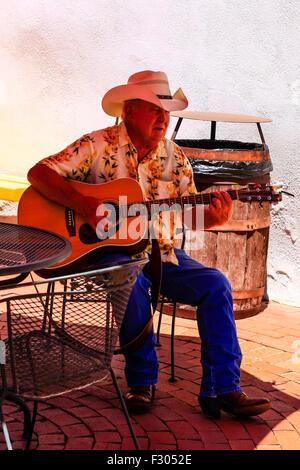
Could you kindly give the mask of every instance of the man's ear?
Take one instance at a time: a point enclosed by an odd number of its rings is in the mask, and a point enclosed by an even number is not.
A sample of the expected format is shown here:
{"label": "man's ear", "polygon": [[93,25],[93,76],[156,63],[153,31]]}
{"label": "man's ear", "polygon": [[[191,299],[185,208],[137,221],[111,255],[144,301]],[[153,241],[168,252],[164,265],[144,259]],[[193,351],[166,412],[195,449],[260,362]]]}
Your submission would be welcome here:
{"label": "man's ear", "polygon": [[133,105],[129,102],[125,102],[124,105],[123,109],[123,113],[126,119],[132,119],[134,113],[133,109]]}

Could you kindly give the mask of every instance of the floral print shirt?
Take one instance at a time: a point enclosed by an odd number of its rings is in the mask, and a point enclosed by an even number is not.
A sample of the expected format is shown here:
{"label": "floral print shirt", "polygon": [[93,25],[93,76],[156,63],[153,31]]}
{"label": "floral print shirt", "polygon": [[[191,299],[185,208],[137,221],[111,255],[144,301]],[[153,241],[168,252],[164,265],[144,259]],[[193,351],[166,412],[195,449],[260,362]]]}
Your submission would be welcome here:
{"label": "floral print shirt", "polygon": [[[87,134],[77,140],[62,151],[46,158],[41,161],[65,178],[95,184],[107,182],[121,178],[128,177],[137,180],[141,187],[145,200],[152,200],[182,196],[197,193],[190,164],[180,147],[173,142],[165,138],[138,163],[137,152],[128,135],[124,122],[119,124]],[[156,236],[159,242],[163,261],[178,264],[174,249],[176,233],[176,228],[181,225],[181,212],[171,212],[168,217],[166,212],[155,215],[152,220]]]}

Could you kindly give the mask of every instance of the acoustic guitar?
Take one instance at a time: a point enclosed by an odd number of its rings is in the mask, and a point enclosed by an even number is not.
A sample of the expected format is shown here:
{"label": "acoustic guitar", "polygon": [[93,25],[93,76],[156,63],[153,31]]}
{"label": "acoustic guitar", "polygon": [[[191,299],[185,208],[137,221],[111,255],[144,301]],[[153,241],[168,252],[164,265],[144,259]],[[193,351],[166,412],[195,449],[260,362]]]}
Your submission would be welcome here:
{"label": "acoustic guitar", "polygon": [[[44,197],[31,186],[23,194],[18,205],[18,223],[56,232],[70,240],[72,247],[72,253],[68,258],[58,264],[49,267],[38,272],[42,277],[46,277],[82,271],[107,254],[115,252],[121,252],[132,255],[143,251],[148,243],[148,222],[154,214],[170,208],[172,210],[184,208],[190,206],[210,204],[213,197],[211,193],[200,194],[155,200],[145,201],[143,197],[142,189],[137,181],[129,178],[124,178],[101,184],[91,184],[70,180],[70,184],[78,191],[84,195],[98,197],[104,204],[103,208],[104,212],[98,215],[106,215],[106,211],[110,213],[111,227],[107,230],[97,229],[96,233],[91,227],[76,211],[58,204]],[[227,191],[232,199],[244,202],[267,202],[275,203],[281,201],[281,193],[276,192],[276,187],[251,184],[239,190],[232,189]]]}

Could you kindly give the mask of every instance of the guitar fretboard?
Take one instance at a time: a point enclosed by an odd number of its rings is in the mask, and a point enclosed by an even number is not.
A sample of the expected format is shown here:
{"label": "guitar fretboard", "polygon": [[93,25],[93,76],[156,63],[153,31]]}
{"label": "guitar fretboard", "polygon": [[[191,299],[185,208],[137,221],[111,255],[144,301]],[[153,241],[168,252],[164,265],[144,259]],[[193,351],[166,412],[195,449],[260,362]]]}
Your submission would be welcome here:
{"label": "guitar fretboard", "polygon": [[[153,214],[165,211],[169,209],[173,210],[184,209],[198,205],[209,205],[214,197],[213,191],[209,193],[198,193],[193,195],[181,196],[170,198],[162,198],[162,199],[131,202],[128,204],[119,204],[118,209],[119,215],[123,217],[128,217],[140,215],[148,215],[149,220]],[[248,185],[248,188],[236,189],[230,189],[224,192],[230,195],[231,199],[249,203],[256,202],[260,203],[265,202],[279,202],[281,199],[281,193],[276,192],[272,186],[264,186],[263,188],[259,185],[252,186]]]}
{"label": "guitar fretboard", "polygon": [[[175,205],[179,206],[183,209],[185,206],[206,205],[210,204],[213,198],[213,193],[196,193],[198,194],[184,196],[180,196],[172,198],[162,198],[162,199],[131,203],[126,206],[120,206],[120,212],[124,217],[127,213],[128,210],[130,215],[130,207],[140,205],[142,210],[141,209],[141,214],[148,213],[149,217],[154,213],[164,210],[163,206],[167,208],[171,208]],[[232,200],[239,199],[239,190],[229,190],[225,192],[227,192],[230,196]]]}
{"label": "guitar fretboard", "polygon": [[[182,208],[186,205],[192,205],[192,206],[200,204],[201,205],[206,205],[211,203],[213,197],[212,193],[206,193],[202,194],[198,193],[197,194],[185,196],[181,196],[172,198],[165,198],[153,201],[143,201],[148,210],[152,206],[157,204],[160,205],[166,204],[164,205],[171,206],[178,203]],[[238,199],[238,191],[233,190],[229,190],[225,192],[227,192],[230,196],[232,200]]]}

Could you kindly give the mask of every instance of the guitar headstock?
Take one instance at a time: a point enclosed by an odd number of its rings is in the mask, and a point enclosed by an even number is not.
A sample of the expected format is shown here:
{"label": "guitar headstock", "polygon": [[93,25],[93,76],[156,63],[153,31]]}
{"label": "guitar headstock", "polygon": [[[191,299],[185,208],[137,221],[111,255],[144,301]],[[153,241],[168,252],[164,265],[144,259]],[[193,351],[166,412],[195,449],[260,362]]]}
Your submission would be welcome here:
{"label": "guitar headstock", "polygon": [[239,192],[239,200],[243,202],[264,202],[277,203],[282,200],[282,196],[281,192],[278,192],[278,188],[276,186],[256,184],[250,183],[247,188],[242,188]]}

